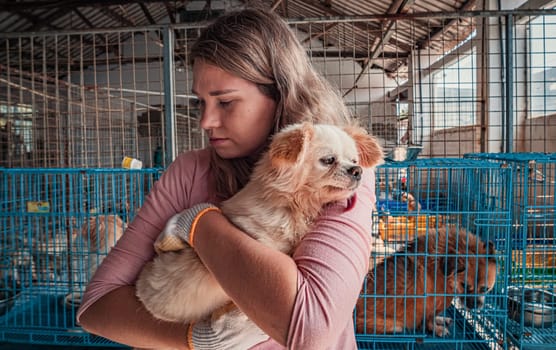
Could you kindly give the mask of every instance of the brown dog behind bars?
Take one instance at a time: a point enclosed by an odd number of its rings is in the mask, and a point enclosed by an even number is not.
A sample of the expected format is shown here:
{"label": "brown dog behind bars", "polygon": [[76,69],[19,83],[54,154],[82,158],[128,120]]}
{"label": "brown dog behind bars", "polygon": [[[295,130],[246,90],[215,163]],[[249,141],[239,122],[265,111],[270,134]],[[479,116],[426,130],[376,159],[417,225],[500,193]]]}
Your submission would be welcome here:
{"label": "brown dog behind bars", "polygon": [[420,329],[424,327],[438,336],[445,336],[450,333],[446,327],[453,320],[438,315],[449,307],[455,295],[459,296],[465,306],[469,308],[479,308],[483,306],[485,295],[493,288],[496,278],[496,264],[494,246],[489,242],[483,242],[476,236],[462,229],[442,227],[437,230],[431,230],[428,235],[419,236],[405,247],[385,259],[370,270],[362,293],[368,295],[359,298],[356,307],[356,316],[357,332],[375,334],[396,333],[411,329]]}

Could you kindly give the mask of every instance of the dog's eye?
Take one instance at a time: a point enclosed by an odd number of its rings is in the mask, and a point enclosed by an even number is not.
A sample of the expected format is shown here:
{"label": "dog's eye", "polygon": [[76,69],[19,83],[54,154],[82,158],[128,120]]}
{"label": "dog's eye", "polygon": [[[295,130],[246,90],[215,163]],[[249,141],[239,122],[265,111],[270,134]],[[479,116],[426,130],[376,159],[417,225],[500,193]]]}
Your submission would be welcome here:
{"label": "dog's eye", "polygon": [[480,294],[484,294],[488,292],[488,287],[484,286],[480,287],[479,288],[479,292]]}
{"label": "dog's eye", "polygon": [[320,162],[325,165],[331,165],[335,163],[336,162],[336,158],[333,156],[328,156],[320,159]]}

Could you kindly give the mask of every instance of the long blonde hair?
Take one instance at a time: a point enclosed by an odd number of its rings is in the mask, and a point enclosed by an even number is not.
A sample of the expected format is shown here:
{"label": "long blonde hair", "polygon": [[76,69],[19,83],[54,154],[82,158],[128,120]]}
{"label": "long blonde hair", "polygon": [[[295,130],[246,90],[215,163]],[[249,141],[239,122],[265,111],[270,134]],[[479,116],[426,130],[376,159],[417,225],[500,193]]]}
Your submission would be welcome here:
{"label": "long blonde hair", "polygon": [[[350,115],[339,94],[313,67],[303,47],[287,23],[278,14],[257,8],[249,8],[240,11],[230,12],[218,18],[201,32],[200,36],[191,48],[190,59],[191,65],[196,60],[201,59],[230,73],[258,85],[261,92],[273,98],[277,103],[274,128],[268,138],[286,125],[306,120],[340,125],[350,123]],[[213,150],[211,160],[211,164],[215,178],[216,195],[223,199],[228,198],[242,188],[249,179],[255,159],[250,158],[232,159],[222,159]]]}

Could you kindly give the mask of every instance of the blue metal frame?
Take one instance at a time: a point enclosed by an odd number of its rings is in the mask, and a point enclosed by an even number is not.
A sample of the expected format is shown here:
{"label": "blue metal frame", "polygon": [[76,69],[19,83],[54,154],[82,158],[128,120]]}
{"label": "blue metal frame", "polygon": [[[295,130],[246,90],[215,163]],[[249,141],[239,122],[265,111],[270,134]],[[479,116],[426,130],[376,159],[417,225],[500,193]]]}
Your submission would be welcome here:
{"label": "blue metal frame", "polygon": [[79,305],[79,297],[84,290],[92,270],[107,254],[108,246],[92,246],[86,243],[90,237],[90,222],[117,216],[122,224],[131,220],[161,173],[160,169],[129,170],[125,169],[12,169],[0,168],[0,243],[2,251],[0,265],[0,342],[63,345],[85,345],[111,347],[122,346],[84,331],[75,320],[75,314]]}
{"label": "blue metal frame", "polygon": [[[402,235],[386,236],[373,232],[378,237],[383,238],[386,247],[397,249],[402,262],[424,254],[405,250],[405,244],[415,237],[423,235],[428,237],[430,232],[447,224],[455,225],[482,238],[495,243],[498,274],[495,287],[486,297],[486,306],[479,310],[467,310],[455,301],[442,315],[452,318],[454,322],[448,327],[450,334],[441,337],[422,329],[409,329],[393,334],[382,333],[372,334],[365,331],[356,333],[359,348],[364,349],[503,349],[507,348],[506,327],[507,312],[508,256],[511,206],[509,200],[512,177],[510,168],[489,161],[458,158],[438,158],[399,162],[389,162],[376,168],[377,211],[373,214],[374,226],[388,227],[385,221],[391,224],[402,222]],[[364,285],[359,299],[372,304],[377,297],[372,290],[366,290]],[[411,193],[420,204],[420,209],[410,209],[403,194]],[[389,254],[377,252],[371,258],[371,264]],[[449,292],[440,292],[433,297],[440,298],[452,296],[463,297]],[[406,278],[424,278],[424,276],[412,276],[416,272],[407,270],[405,274]],[[363,315],[367,323],[374,324],[374,315]],[[376,318],[382,311],[391,315],[396,311],[389,307],[383,311],[377,310]],[[465,255],[465,261],[476,257]],[[404,294],[409,298],[423,297]],[[413,310],[404,310],[405,315]],[[354,320],[358,319],[355,310]],[[445,283],[439,280],[434,283]]]}
{"label": "blue metal frame", "polygon": [[[516,292],[516,296],[510,297],[508,332],[517,346],[523,349],[539,349],[556,348],[556,274],[556,203],[555,199],[556,183],[556,153],[476,153],[464,155],[469,159],[483,159],[512,168],[511,208],[511,230],[512,244],[508,254],[510,265],[509,287],[511,292]],[[528,289],[547,296],[553,295],[551,302],[536,303],[526,291]]]}

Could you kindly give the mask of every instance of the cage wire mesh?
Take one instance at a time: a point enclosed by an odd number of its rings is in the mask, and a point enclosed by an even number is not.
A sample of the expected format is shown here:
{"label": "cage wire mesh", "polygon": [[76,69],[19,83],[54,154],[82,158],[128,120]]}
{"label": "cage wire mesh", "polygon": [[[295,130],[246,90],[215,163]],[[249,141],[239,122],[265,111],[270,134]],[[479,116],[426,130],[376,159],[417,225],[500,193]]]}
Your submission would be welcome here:
{"label": "cage wire mesh", "polygon": [[[503,348],[506,341],[506,327],[507,247],[509,243],[510,213],[509,191],[512,179],[510,169],[490,162],[456,158],[443,158],[387,163],[377,168],[377,205],[373,215],[375,241],[373,246],[369,273],[363,286],[354,315],[357,331],[356,336],[362,348],[387,349],[393,342],[403,349],[408,346],[418,348]],[[488,285],[489,293],[477,286]],[[454,261],[453,271],[447,266]],[[421,242],[414,246],[413,241]]]}
{"label": "cage wire mesh", "polygon": [[[534,152],[554,152],[556,133],[553,68],[556,55],[551,49],[556,31],[554,12],[535,13],[516,11],[512,13],[480,12],[415,14],[374,16],[366,19],[346,18],[299,20],[290,22],[315,65],[340,92],[356,118],[380,140],[386,149],[427,157],[459,157],[466,153],[507,151]],[[124,156],[139,158],[148,167],[159,165],[160,152],[168,155],[169,147],[165,142],[170,138],[178,152],[206,145],[198,124],[198,112],[192,103],[190,66],[187,53],[202,27],[193,25],[80,32],[0,33],[0,85],[1,165],[15,167],[89,167],[118,166]],[[173,104],[165,108],[168,95]]]}
{"label": "cage wire mesh", "polygon": [[556,346],[556,244],[556,204],[555,199],[556,177],[556,154],[534,153],[517,153],[503,154],[478,153],[465,155],[466,158],[483,159],[505,165],[512,169],[513,184],[511,190],[511,241],[509,257],[510,261],[508,294],[509,298],[509,314],[508,330],[521,349],[533,346]]}
{"label": "cage wire mesh", "polygon": [[[6,53],[0,63],[0,90],[1,152],[0,167],[120,167],[123,158],[127,156],[140,159],[146,167],[163,167],[162,155],[166,133],[164,119],[163,54],[160,29],[138,29],[133,30],[85,33],[54,33],[35,35],[18,35],[0,40]],[[175,118],[180,150],[202,147],[202,142],[196,119],[191,117],[187,96],[176,94]]]}
{"label": "cage wire mesh", "polygon": [[[391,162],[380,169],[375,231],[379,239],[395,247],[415,236],[444,225],[456,225],[495,242],[498,271],[495,289],[487,296],[487,308],[469,313],[457,305],[450,305],[446,313],[455,319],[446,338],[420,331],[392,336],[383,332],[358,334],[360,348],[441,348],[449,343],[456,348],[508,348],[504,335],[507,310],[508,282],[503,278],[509,270],[513,249],[503,235],[509,209],[503,201],[507,185],[503,169],[480,164],[476,170],[451,159],[478,152],[555,152],[556,144],[554,46],[556,23],[553,11],[430,13],[424,11],[393,16],[319,18],[289,21],[316,67],[339,90],[352,113],[383,145]],[[122,29],[33,33],[0,33],[0,165],[3,176],[1,197],[3,280],[22,280],[20,295],[28,301],[45,298],[45,302],[27,303],[29,312],[22,316],[1,318],[2,336],[25,341],[36,336],[44,343],[97,344],[101,341],[73,332],[74,320],[52,298],[70,295],[99,260],[91,259],[88,249],[81,250],[83,265],[75,265],[70,253],[75,229],[104,223],[105,227],[119,227],[107,219],[115,215],[125,222],[124,201],[91,190],[107,181],[113,193],[126,193],[129,181],[105,180],[120,175],[121,160],[127,156],[141,160],[145,168],[168,166],[173,146],[179,152],[206,146],[192,92],[188,50],[202,27],[196,24]],[[448,163],[424,163],[414,166],[394,161],[413,161],[417,158],[445,159]],[[48,179],[49,169],[85,169],[80,173],[70,170]],[[539,329],[533,329],[530,344],[542,346],[544,340],[536,342]],[[409,193],[422,209],[409,211]],[[34,304],[52,311],[38,318]],[[91,168],[113,168],[109,172],[94,173]],[[81,206],[67,212],[68,205],[79,202]],[[61,246],[67,253],[48,253]],[[52,231],[67,235],[57,240]],[[82,199],[82,193],[98,193]],[[29,174],[14,168],[28,168]],[[73,338],[63,331],[72,330]],[[52,187],[62,192],[46,191]]]}
{"label": "cage wire mesh", "polygon": [[65,168],[47,169],[1,169],[0,174],[2,197],[0,204],[1,245],[2,253],[0,268],[0,291],[3,295],[0,311],[0,340],[41,344],[78,344],[111,345],[105,339],[88,334],[76,323],[75,314],[86,286],[98,266],[123,233],[126,226],[134,217],[162,170],[156,169],[128,170],[124,169],[87,169]]}

